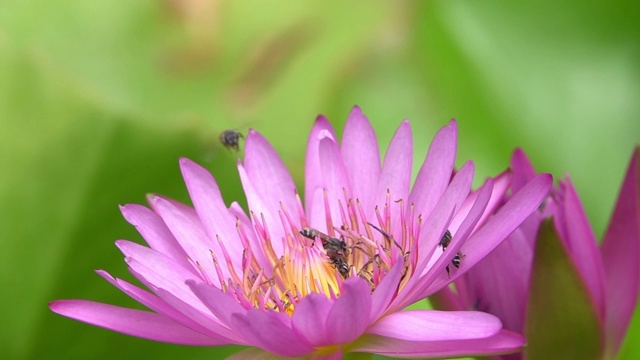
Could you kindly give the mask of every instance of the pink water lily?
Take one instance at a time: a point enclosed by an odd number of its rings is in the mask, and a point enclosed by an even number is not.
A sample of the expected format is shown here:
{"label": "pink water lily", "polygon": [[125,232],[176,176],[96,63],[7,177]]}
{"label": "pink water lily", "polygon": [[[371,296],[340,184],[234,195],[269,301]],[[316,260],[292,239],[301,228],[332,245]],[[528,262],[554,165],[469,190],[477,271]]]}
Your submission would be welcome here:
{"label": "pink water lily", "polygon": [[[98,274],[152,311],[135,310],[83,300],[58,300],[49,305],[54,312],[98,326],[147,339],[180,344],[213,346],[236,343],[250,348],[232,356],[236,359],[279,357],[338,358],[349,352],[365,352],[401,357],[443,357],[498,354],[517,351],[524,345],[523,336],[504,330],[498,317],[475,311],[449,311],[423,310],[401,311],[407,306],[446,287],[494,249],[538,207],[552,184],[550,175],[536,176],[505,204],[498,203],[509,183],[508,176],[487,180],[482,187],[471,193],[474,164],[467,161],[453,176],[457,142],[457,126],[454,120],[437,133],[412,188],[413,140],[409,121],[401,122],[381,163],[376,135],[358,106],[351,111],[340,144],[330,123],[320,115],[309,135],[306,163],[304,207],[289,173],[269,143],[257,131],[250,131],[246,138],[244,163],[237,163],[249,210],[247,214],[235,201],[227,208],[212,174],[188,159],[181,159],[180,165],[194,208],[160,196],[149,197],[151,209],[138,205],[122,206],[123,216],[137,228],[149,247],[124,240],[117,241],[131,272],[150,292],[100,270]],[[448,228],[453,237],[444,251],[439,244]],[[461,260],[457,267],[451,264],[455,257]]]}
{"label": "pink water lily", "polygon": [[[502,320],[505,328],[520,333],[526,333],[529,338],[540,336],[535,332],[542,331],[551,339],[561,337],[556,329],[548,326],[541,330],[530,324],[545,315],[531,310],[540,297],[559,298],[566,302],[569,309],[585,302],[586,310],[583,317],[593,314],[591,327],[595,329],[593,339],[588,339],[583,334],[580,341],[593,343],[594,351],[579,358],[614,359],[619,350],[638,299],[640,283],[640,165],[639,150],[635,149],[610,222],[600,247],[575,189],[569,177],[551,190],[540,209],[534,213],[504,242],[456,282],[457,293],[445,288],[436,295],[440,308],[451,310],[476,309],[494,314]],[[559,241],[561,251],[568,260],[569,270],[577,275],[578,287],[584,289],[585,297],[580,299],[570,298],[564,291],[560,293],[537,287],[533,282],[543,269],[535,267],[536,242],[544,235],[540,228],[546,218],[553,219],[552,230]],[[513,176],[511,192],[517,194],[526,182],[535,177],[535,170],[523,152],[517,149],[511,161]],[[573,351],[578,345],[566,339],[556,341],[543,340],[547,347],[553,342],[556,355],[560,351]],[[544,354],[536,349],[538,342],[529,343],[528,353]],[[514,354],[507,357],[514,360],[524,358],[523,354]],[[532,296],[532,291],[545,292],[537,298]],[[553,278],[569,276],[564,273],[554,273]]]}

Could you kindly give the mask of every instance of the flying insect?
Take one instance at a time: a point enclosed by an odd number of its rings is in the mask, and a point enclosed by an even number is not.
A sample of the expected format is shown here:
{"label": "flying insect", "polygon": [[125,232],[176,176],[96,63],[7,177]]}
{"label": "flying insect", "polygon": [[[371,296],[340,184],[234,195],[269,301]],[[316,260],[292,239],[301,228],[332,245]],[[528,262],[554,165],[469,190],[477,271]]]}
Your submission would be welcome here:
{"label": "flying insect", "polygon": [[220,141],[227,149],[232,150],[239,151],[239,141],[244,138],[243,134],[237,131],[233,130],[224,130],[220,135]]}

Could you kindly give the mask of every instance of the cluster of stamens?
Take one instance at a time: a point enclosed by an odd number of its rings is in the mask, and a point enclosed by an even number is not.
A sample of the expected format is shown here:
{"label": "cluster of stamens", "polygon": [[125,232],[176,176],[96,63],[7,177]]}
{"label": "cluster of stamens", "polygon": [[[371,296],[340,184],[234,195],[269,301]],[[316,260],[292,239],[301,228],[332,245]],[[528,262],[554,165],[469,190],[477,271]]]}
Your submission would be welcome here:
{"label": "cluster of stamens", "polygon": [[[277,256],[271,242],[280,240],[271,238],[264,217],[251,212],[254,230],[262,247],[251,246],[242,223],[237,221],[237,230],[244,249],[241,268],[243,274],[238,274],[222,243],[218,238],[228,270],[223,271],[216,253],[212,255],[221,289],[235,298],[246,308],[270,309],[292,314],[297,303],[309,293],[323,293],[329,298],[336,298],[340,296],[342,281],[355,276],[365,280],[373,292],[385,276],[398,261],[403,263],[402,276],[397,291],[404,286],[417,266],[418,252],[417,242],[422,220],[421,216],[414,216],[412,205],[406,208],[403,200],[393,200],[388,190],[383,208],[375,206],[374,221],[369,221],[359,200],[351,198],[345,189],[345,202],[338,201],[342,224],[336,227],[331,220],[328,197],[325,191],[326,232],[320,231],[308,225],[299,196],[296,195],[299,221],[295,221],[290,212],[282,204],[278,214],[285,231],[283,242],[283,254]],[[399,216],[392,217],[392,206],[396,206]],[[447,231],[449,242],[440,244],[444,250],[450,241],[451,234]],[[400,223],[392,225],[392,219]],[[459,267],[459,261],[453,265]]]}

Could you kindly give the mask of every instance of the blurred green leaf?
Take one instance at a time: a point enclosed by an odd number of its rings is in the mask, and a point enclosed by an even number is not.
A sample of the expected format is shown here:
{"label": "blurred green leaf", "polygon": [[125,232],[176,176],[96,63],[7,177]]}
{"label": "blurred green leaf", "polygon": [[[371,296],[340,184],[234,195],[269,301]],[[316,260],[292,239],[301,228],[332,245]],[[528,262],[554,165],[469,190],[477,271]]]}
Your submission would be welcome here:
{"label": "blurred green leaf", "polygon": [[525,351],[527,359],[601,359],[604,350],[603,331],[587,288],[560,239],[551,220],[547,220],[541,225],[535,247],[531,281],[526,320],[526,335],[528,343]]}

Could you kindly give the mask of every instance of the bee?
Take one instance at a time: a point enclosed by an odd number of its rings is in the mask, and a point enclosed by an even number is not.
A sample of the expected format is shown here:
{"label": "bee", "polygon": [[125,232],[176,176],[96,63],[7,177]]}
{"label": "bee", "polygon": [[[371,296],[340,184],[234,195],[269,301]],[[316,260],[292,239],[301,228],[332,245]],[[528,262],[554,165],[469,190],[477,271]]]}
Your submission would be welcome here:
{"label": "bee", "polygon": [[233,130],[224,130],[220,135],[220,141],[228,150],[234,149],[235,151],[239,151],[239,142],[241,138],[244,138],[243,134],[237,131]]}
{"label": "bee", "polygon": [[331,263],[334,268],[337,269],[341,276],[345,279],[349,276],[350,270],[351,268],[347,263],[344,257],[330,257]]}
{"label": "bee", "polygon": [[452,240],[452,236],[449,230],[446,230],[438,245],[442,247],[444,252],[448,246],[451,242]]}
{"label": "bee", "polygon": [[[453,258],[451,262],[451,263],[454,267],[459,268],[460,266],[462,257],[464,257],[464,255],[460,252],[458,252]],[[450,278],[450,265],[447,265],[445,269],[446,269],[447,274]]]}
{"label": "bee", "polygon": [[[446,230],[438,245],[442,247],[443,251],[444,252],[451,242],[452,240],[452,235],[450,231]],[[454,257],[451,262],[451,263],[454,267],[459,268],[461,263],[461,259],[463,256],[461,252],[458,252]],[[447,274],[450,278],[450,265],[447,265],[445,269],[447,273]]]}
{"label": "bee", "polygon": [[322,245],[325,250],[327,256],[331,262],[332,266],[337,269],[341,276],[346,279],[349,275],[350,267],[346,261],[347,249],[346,243],[342,240],[337,238],[333,238],[323,233],[311,228],[306,228],[299,232],[300,234],[314,241],[316,237],[322,241]]}

